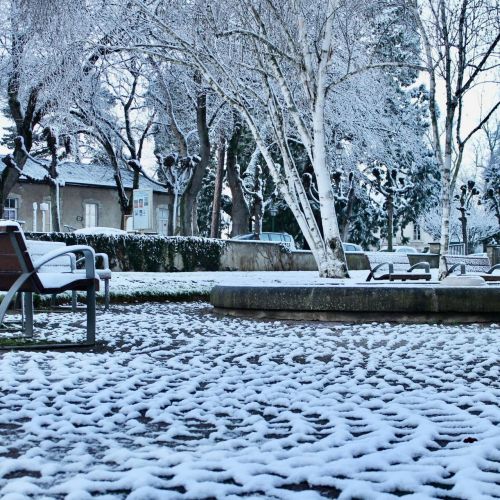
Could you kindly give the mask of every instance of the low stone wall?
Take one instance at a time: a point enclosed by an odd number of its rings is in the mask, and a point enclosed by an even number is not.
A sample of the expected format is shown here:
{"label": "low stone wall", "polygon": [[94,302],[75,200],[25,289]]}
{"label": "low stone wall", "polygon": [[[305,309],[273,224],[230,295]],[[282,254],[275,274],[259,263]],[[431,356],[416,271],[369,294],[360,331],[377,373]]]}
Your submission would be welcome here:
{"label": "low stone wall", "polygon": [[312,286],[295,287],[237,286],[219,285],[213,288],[210,300],[216,312],[237,316],[247,316],[276,319],[365,322],[367,321],[425,322],[491,322],[500,320],[500,287],[487,285],[481,286],[446,286],[438,283],[412,284],[390,283],[392,284],[376,284]]}
{"label": "low stone wall", "polygon": [[226,240],[224,248],[220,260],[220,270],[227,271],[314,271],[318,269],[311,251],[287,251],[285,247],[279,244],[268,242],[249,242],[234,240]]}
{"label": "low stone wall", "polygon": [[[220,270],[241,271],[317,271],[317,266],[311,251],[300,250],[288,252],[279,244],[268,242],[250,242],[235,240],[226,240],[221,257]],[[346,256],[348,268],[352,270],[369,270],[368,260],[364,252],[347,252]],[[431,268],[437,268],[439,264],[439,256],[434,254],[408,254],[409,260],[411,265],[421,262],[428,262]]]}
{"label": "low stone wall", "polygon": [[500,264],[500,245],[488,245],[487,248],[487,254],[490,260],[491,266],[495,265]]}
{"label": "low stone wall", "polygon": [[439,254],[423,253],[418,254],[408,254],[409,261],[412,266],[420,262],[425,262],[429,263],[430,267],[437,269],[439,266]]}

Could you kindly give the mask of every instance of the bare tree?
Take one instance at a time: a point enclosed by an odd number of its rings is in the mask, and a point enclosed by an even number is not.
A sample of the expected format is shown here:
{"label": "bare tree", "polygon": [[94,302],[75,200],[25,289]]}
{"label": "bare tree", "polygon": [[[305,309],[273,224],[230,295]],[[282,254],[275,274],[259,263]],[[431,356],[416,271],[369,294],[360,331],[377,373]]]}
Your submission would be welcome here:
{"label": "bare tree", "polygon": [[[113,168],[120,208],[122,213],[122,227],[124,227],[126,215],[130,215],[132,211],[132,197],[128,195],[125,189],[122,176],[123,171],[130,168],[130,161],[140,164],[144,151],[146,141],[151,132],[155,117],[155,108],[150,105],[148,93],[149,89],[148,66],[136,57],[129,58],[121,52],[107,57],[106,63],[94,74],[93,91],[89,96],[76,100],[71,110],[73,122],[71,127],[87,137],[86,147],[92,149],[96,147],[104,152],[107,159]],[[132,169],[133,175],[132,189],[138,189],[140,176],[140,168]]]}
{"label": "bare tree", "polygon": [[[473,127],[464,127],[464,110],[472,90],[489,80],[498,66],[497,49],[500,39],[500,20],[498,7],[493,0],[421,0],[419,10],[414,8],[413,12],[422,40],[430,87],[430,113],[432,128],[432,144],[436,158],[441,170],[441,230],[440,239],[442,254],[446,253],[450,238],[449,226],[450,222],[451,198],[463,160],[465,149],[471,138],[494,116],[500,105],[500,101],[493,102]],[[438,89],[440,85],[444,86],[445,94],[444,113],[444,125],[440,122]],[[445,260],[441,258],[439,270],[441,277],[445,271]]]}
{"label": "bare tree", "polygon": [[95,52],[81,41],[87,37],[92,38],[93,23],[89,22],[91,18],[92,6],[70,1],[46,2],[43,9],[35,0],[3,0],[0,11],[4,40],[0,57],[4,69],[0,74],[0,81],[6,88],[9,114],[15,125],[15,134],[22,139],[23,148],[16,148],[12,158],[16,168],[4,168],[0,180],[0,209],[2,209],[6,198],[22,173],[27,157],[23,152],[30,152],[38,135],[42,139],[42,130],[48,126],[57,136],[59,126],[66,120],[75,96],[80,96],[87,91],[86,66],[95,64],[99,57],[95,57]]}

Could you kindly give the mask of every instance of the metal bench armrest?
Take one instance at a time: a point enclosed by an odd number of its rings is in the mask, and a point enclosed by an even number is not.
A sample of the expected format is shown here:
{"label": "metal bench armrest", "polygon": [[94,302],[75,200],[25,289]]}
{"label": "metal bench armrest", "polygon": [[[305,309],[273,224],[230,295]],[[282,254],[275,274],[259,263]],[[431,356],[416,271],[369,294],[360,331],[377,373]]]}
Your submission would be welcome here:
{"label": "metal bench armrest", "polygon": [[96,261],[97,263],[98,259],[102,259],[102,263],[103,269],[109,269],[109,258],[107,254],[105,253],[96,253],[95,255]]}
{"label": "metal bench armrest", "polygon": [[[109,258],[107,254],[105,253],[95,253],[95,255],[96,269],[109,270]],[[84,258],[81,258],[76,261],[76,264],[79,264],[84,261]],[[102,268],[98,266],[98,262],[100,258],[102,261]]]}
{"label": "metal bench armrest", "polygon": [[370,281],[372,277],[375,278],[374,273],[381,268],[385,266],[388,266],[388,270],[389,274],[393,274],[394,272],[394,264],[390,262],[384,262],[377,265],[372,269],[371,270],[368,276],[366,281]]}
{"label": "metal bench armrest", "polygon": [[486,273],[487,274],[491,274],[496,270],[500,270],[500,263],[498,264],[497,264],[491,267]]}
{"label": "metal bench armrest", "polygon": [[451,275],[452,272],[459,267],[460,267],[460,273],[461,275],[465,275],[466,273],[466,267],[465,263],[461,262],[462,263],[457,263],[453,265],[447,270],[446,275],[447,276]]}
{"label": "metal bench armrest", "polygon": [[418,262],[409,268],[407,272],[410,272],[416,269],[421,269],[425,270],[426,273],[430,273],[430,264],[427,262]]}
{"label": "metal bench armrest", "polygon": [[[46,254],[35,262],[33,264],[36,272],[45,264],[58,257],[71,254],[75,255],[75,253],[79,252],[84,254],[86,278],[90,279],[94,279],[96,275],[95,270],[95,252],[91,247],[84,245],[73,245],[51,251]],[[76,266],[76,261],[75,262],[75,268]]]}
{"label": "metal bench armrest", "polygon": [[374,272],[381,268],[385,266],[388,266],[389,273],[392,274],[394,273],[394,264],[390,262],[384,262],[375,266],[372,270],[372,272]]}

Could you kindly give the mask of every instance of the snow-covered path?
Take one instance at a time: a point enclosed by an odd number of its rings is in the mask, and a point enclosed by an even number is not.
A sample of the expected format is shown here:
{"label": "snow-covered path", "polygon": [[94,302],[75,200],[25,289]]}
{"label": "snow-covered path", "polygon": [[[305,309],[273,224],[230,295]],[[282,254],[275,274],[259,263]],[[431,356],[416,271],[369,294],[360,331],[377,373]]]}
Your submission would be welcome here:
{"label": "snow-covered path", "polygon": [[[111,347],[94,352],[30,352],[0,353],[0,499],[13,500],[28,498],[108,499],[233,498],[399,498],[500,498],[500,328],[496,325],[439,326],[371,324],[345,325],[253,321],[213,316],[207,303],[114,305],[112,312],[98,315],[98,337]],[[74,318],[71,314],[52,315],[43,330],[64,339],[73,334]]]}

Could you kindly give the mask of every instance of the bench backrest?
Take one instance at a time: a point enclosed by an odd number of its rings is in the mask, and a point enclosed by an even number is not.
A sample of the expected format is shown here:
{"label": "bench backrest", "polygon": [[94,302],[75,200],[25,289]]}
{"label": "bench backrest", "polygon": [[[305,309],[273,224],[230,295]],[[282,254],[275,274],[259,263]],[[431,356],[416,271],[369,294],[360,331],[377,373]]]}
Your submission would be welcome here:
{"label": "bench backrest", "polygon": [[[365,252],[368,259],[371,270],[380,264],[387,262],[393,264],[394,268],[394,272],[406,272],[410,267],[410,263],[407,254],[400,252]],[[387,268],[385,268],[380,271],[383,272],[387,272]]]}
{"label": "bench backrest", "polygon": [[[29,254],[23,232],[17,222],[4,220],[0,220],[0,290],[4,291],[8,291],[14,282],[24,273],[30,273],[34,271],[33,263]],[[24,285],[21,290],[24,291],[39,291],[41,288],[41,283],[35,273]]]}
{"label": "bench backrest", "polygon": [[[465,268],[466,272],[479,273],[483,272],[487,272],[491,267],[491,265],[488,256],[454,255],[444,255],[443,258],[444,258],[447,270],[454,265],[459,264],[465,264]],[[460,273],[460,268],[457,268],[455,272]]]}
{"label": "bench backrest", "polygon": [[[66,247],[66,244],[61,242],[53,242],[33,240],[26,240],[27,248],[31,257],[32,262],[34,263],[50,251]],[[40,268],[39,272],[45,273],[50,272],[71,272],[71,260],[68,254],[54,259]]]}

